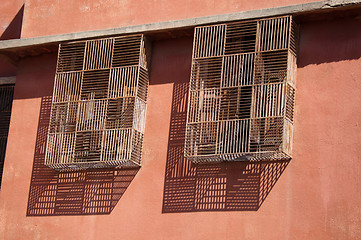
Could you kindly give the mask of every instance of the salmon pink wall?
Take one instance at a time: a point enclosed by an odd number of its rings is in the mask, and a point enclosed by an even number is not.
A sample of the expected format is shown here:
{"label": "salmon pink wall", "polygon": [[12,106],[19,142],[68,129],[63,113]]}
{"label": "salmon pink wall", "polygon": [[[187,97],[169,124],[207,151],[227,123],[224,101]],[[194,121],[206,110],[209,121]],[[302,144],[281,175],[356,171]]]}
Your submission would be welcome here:
{"label": "salmon pink wall", "polygon": [[[27,216],[29,190],[34,159],[34,151],[38,128],[41,99],[51,95],[56,61],[56,55],[47,55],[24,59],[19,66],[5,164],[3,181],[0,193],[0,239],[84,239],[88,240],[103,239],[285,239],[358,239],[361,235],[361,211],[359,205],[361,201],[360,155],[361,117],[361,44],[361,31],[355,31],[360,24],[360,20],[344,20],[332,22],[313,22],[302,25],[298,62],[293,158],[263,203],[257,211],[205,211],[192,209],[187,212],[177,211],[165,213],[164,195],[169,163],[169,146],[177,140],[170,124],[178,124],[172,113],[183,110],[172,108],[174,97],[180,94],[180,108],[184,107],[185,96],[174,90],[188,83],[190,71],[192,39],[188,38],[158,41],[153,44],[152,66],[143,149],[142,166],[110,214],[101,215],[47,216]],[[174,187],[174,199],[179,192],[187,202],[187,195],[177,190],[187,183],[185,178]]]}
{"label": "salmon pink wall", "polygon": [[139,1],[129,0],[67,0],[56,1],[52,0],[26,0],[25,9],[24,22],[22,36],[24,38],[41,36],[100,29],[120,27],[150,23],[213,15],[265,8],[277,7],[317,1],[313,0],[295,0],[291,1],[283,0],[276,0],[270,1],[264,0],[258,1],[236,0],[210,0],[206,1],[190,0],[143,0]]}
{"label": "salmon pink wall", "polygon": [[17,33],[12,32],[11,34],[12,29],[11,28],[11,24],[18,13],[21,9],[25,1],[26,0],[2,0],[0,6],[0,10],[1,14],[0,15],[0,40],[7,39],[9,38],[7,37],[15,34]]}
{"label": "salmon pink wall", "polygon": [[[2,0],[0,4],[0,40],[20,38],[21,32],[21,28],[23,13],[23,5],[26,0]],[[16,68],[12,65],[0,57],[0,77],[16,76]]]}

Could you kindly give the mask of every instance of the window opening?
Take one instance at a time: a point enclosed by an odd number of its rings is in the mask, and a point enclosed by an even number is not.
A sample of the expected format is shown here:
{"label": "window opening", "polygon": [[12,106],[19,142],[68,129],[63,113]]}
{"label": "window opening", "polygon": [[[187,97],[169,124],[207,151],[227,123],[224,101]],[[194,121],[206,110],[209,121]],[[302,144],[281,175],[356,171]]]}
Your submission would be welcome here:
{"label": "window opening", "polygon": [[3,84],[5,85],[0,85],[0,187],[1,185],[2,178],[5,156],[7,143],[9,127],[11,114],[14,90],[14,84]]}

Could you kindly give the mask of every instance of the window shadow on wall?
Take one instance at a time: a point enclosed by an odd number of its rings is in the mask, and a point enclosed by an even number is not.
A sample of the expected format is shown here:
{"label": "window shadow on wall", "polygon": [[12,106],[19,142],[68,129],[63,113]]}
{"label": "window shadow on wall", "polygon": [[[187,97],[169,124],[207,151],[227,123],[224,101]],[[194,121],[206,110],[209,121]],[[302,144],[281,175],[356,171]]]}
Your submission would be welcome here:
{"label": "window shadow on wall", "polygon": [[314,21],[302,23],[300,26],[299,50],[297,64],[299,68],[307,67],[309,65],[352,60],[356,60],[360,58],[361,54],[361,46],[360,42],[361,36],[361,31],[355,29],[360,29],[361,23],[361,18],[359,17],[354,18],[348,17],[343,17],[336,20],[322,21]]}
{"label": "window shadow on wall", "polygon": [[0,40],[17,39],[19,39],[21,36],[22,25],[23,19],[24,9],[24,5],[22,5],[22,6],[14,17],[13,19],[1,35],[0,38]]}
{"label": "window shadow on wall", "polygon": [[27,216],[44,216],[67,215],[83,215],[110,214],[126,190],[137,173],[140,168],[128,169],[108,169],[90,170],[67,172],[58,172],[44,165],[45,152],[51,105],[51,96],[47,96],[42,98],[36,142],[33,167],[28,201]]}
{"label": "window shadow on wall", "polygon": [[173,93],[171,120],[167,156],[162,213],[190,212],[211,211],[254,211],[258,210],[287,166],[290,161],[249,162],[245,161],[239,162],[226,162],[213,164],[193,164],[185,158],[183,153],[184,147],[187,110],[187,99],[189,83],[175,83]]}

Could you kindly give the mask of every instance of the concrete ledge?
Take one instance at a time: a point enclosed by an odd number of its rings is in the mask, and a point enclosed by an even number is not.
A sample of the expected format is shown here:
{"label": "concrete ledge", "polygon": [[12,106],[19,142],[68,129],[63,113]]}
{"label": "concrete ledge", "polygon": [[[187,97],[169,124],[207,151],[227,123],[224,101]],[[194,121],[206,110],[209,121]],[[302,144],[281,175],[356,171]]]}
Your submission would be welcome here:
{"label": "concrete ledge", "polygon": [[10,77],[0,77],[0,85],[11,84],[15,84],[16,80],[16,76],[12,76]]}
{"label": "concrete ledge", "polygon": [[139,25],[116,28],[72,33],[39,37],[0,41],[0,51],[12,51],[21,48],[27,48],[32,46],[36,46],[48,44],[55,44],[67,41],[71,41],[99,37],[104,37],[116,35],[136,33],[142,32],[145,33],[150,33],[160,31],[167,31],[176,29],[187,28],[201,25],[212,24],[222,22],[259,18],[290,14],[300,14],[310,12],[315,12],[327,9],[332,9],[361,4],[361,0],[329,0],[303,4],[294,5],[272,8],[253,10],[241,12],[226,14],[196,18],[173,21],[154,23]]}

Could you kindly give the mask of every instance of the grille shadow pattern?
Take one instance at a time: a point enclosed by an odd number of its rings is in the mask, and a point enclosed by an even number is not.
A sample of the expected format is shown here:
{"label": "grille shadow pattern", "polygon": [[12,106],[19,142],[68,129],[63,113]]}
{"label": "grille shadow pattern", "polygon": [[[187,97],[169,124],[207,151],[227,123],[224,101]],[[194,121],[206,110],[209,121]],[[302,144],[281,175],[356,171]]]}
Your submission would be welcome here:
{"label": "grille shadow pattern", "polygon": [[293,118],[295,93],[295,81],[297,38],[297,26],[293,20],[292,16],[279,17],[199,27],[195,28],[192,62],[184,155],[188,159],[195,163],[250,160],[251,161],[286,160],[292,157]]}
{"label": "grille shadow pattern", "polygon": [[[188,160],[184,156],[185,133],[187,117],[187,96],[189,92],[189,84],[185,82],[174,84],[170,127],[165,175],[162,212],[167,213],[199,212],[214,211],[257,211],[262,205],[290,162],[289,160],[266,161],[251,162],[253,161],[244,161],[236,162],[232,161],[211,163],[195,164]],[[229,123],[229,125],[235,126],[235,121]],[[230,130],[228,134],[234,133]]]}
{"label": "grille shadow pattern", "polygon": [[149,78],[148,73],[150,54],[150,42],[141,34],[83,41],[60,44],[57,65],[52,102],[45,158],[45,165],[57,170],[77,170],[93,168],[132,167],[140,166],[145,121],[145,117]]}
{"label": "grille shadow pattern", "polygon": [[42,99],[36,140],[32,173],[30,185],[26,216],[50,216],[73,215],[87,215],[110,214],[117,204],[127,189],[139,170],[139,167],[123,169],[112,168],[104,169],[90,169],[67,172],[57,171],[44,165],[45,153],[50,117],[50,112],[52,105],[52,100],[51,96],[45,96]]}

